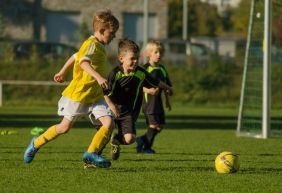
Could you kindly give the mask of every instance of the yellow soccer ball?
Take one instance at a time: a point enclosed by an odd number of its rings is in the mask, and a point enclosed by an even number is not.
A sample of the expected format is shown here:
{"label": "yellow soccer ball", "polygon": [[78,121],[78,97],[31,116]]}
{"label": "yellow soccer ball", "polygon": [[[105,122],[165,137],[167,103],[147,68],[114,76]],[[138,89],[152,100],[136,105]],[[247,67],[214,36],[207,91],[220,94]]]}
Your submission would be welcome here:
{"label": "yellow soccer ball", "polygon": [[229,173],[234,173],[238,171],[240,167],[239,158],[239,156],[238,155],[231,152],[226,151],[221,153],[216,157],[215,162],[215,168],[218,173],[228,174]]}

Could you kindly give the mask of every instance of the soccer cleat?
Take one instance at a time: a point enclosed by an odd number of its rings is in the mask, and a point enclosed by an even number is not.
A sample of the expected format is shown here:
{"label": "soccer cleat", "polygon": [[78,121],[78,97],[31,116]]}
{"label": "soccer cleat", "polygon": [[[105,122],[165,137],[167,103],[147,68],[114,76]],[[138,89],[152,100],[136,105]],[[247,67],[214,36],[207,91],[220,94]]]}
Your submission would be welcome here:
{"label": "soccer cleat", "polygon": [[103,148],[96,154],[101,155],[102,155],[104,148]]}
{"label": "soccer cleat", "polygon": [[33,137],[31,141],[24,154],[24,161],[27,163],[31,163],[36,153],[39,149],[34,146],[34,141],[36,138],[37,137]]}
{"label": "soccer cleat", "polygon": [[119,145],[111,143],[111,156],[113,160],[117,160],[119,158],[120,154],[120,149],[121,149]]}
{"label": "soccer cleat", "polygon": [[96,168],[96,166],[92,164],[84,163],[84,169],[87,169]]}
{"label": "soccer cleat", "polygon": [[143,150],[144,142],[141,137],[137,137],[136,140],[137,145],[136,148],[137,153],[143,153]]}
{"label": "soccer cleat", "polygon": [[155,150],[154,150],[150,148],[144,148],[142,152],[142,153],[149,154],[155,154],[156,153]]}
{"label": "soccer cleat", "polygon": [[103,156],[96,154],[98,153],[91,153],[85,152],[83,156],[83,160],[87,169],[89,167],[89,165],[93,165],[93,167],[103,168],[107,168],[111,166],[111,162],[108,160],[102,157]]}

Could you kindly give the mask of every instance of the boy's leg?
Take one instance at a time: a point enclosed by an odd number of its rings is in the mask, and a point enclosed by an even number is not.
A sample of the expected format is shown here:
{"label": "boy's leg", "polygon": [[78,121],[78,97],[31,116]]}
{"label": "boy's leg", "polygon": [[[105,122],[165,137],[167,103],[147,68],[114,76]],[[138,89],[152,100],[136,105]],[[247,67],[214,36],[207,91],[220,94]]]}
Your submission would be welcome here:
{"label": "boy's leg", "polygon": [[121,151],[120,145],[127,145],[132,144],[135,140],[136,130],[134,121],[134,117],[132,115],[128,115],[117,119],[115,121],[116,125],[118,128],[118,134],[116,134],[112,137],[111,142],[111,156],[113,160],[117,160],[119,158],[120,154],[120,149]]}
{"label": "boy's leg", "polygon": [[[148,140],[146,135],[147,133],[146,131],[143,135],[136,138],[136,144],[137,144],[136,148],[136,152],[139,153],[143,153],[144,147],[144,146],[148,146],[149,141]],[[144,116],[145,114],[146,124],[149,125],[150,123],[150,119],[149,115],[145,113]]]}
{"label": "boy's leg", "polygon": [[112,135],[110,146],[111,144],[111,156],[113,160],[117,160],[119,158],[120,154],[120,149],[121,151],[120,145],[123,144],[124,144],[123,136],[122,131],[122,118],[117,118],[119,119],[115,119],[115,124],[118,130],[118,133],[113,134],[113,137]]}
{"label": "boy's leg", "polygon": [[149,152],[154,153],[154,150],[152,150],[152,146],[155,138],[158,133],[159,133],[161,129],[158,127],[148,127],[148,131],[147,129],[146,135],[147,143],[144,144],[144,150],[145,154],[147,150],[148,154]]}
{"label": "boy's leg", "polygon": [[46,130],[43,134],[36,138],[34,142],[34,146],[39,149],[42,146],[50,141],[51,141],[61,134],[67,133],[72,126],[73,124],[73,122],[65,118],[64,117],[60,124],[52,126]]}
{"label": "boy's leg", "polygon": [[120,132],[118,134],[114,134],[111,140],[111,144],[110,142],[111,148],[111,156],[113,160],[117,160],[119,158],[120,154],[120,149],[121,151],[120,145],[123,144],[124,144],[122,133],[121,135]]}
{"label": "boy's leg", "polygon": [[141,137],[141,138],[143,142],[143,149],[141,148],[139,148],[139,152],[146,153],[155,153],[155,152],[152,148],[153,143],[156,136],[162,129],[162,125],[165,123],[164,114],[148,114],[150,115],[146,115],[146,119],[147,123],[149,126],[146,133],[142,136]]}
{"label": "boy's leg", "polygon": [[[95,117],[91,112],[88,117],[93,126],[95,127],[96,131],[98,131],[102,126],[101,122],[97,121]],[[103,151],[107,144],[105,144],[103,148],[102,146],[102,148],[98,153],[98,155],[102,155]]]}
{"label": "boy's leg", "polygon": [[[109,141],[112,131],[112,126],[110,126],[102,125],[98,130],[94,136],[88,148],[87,152],[91,153],[93,152],[97,153],[102,150],[102,149]],[[110,116],[109,118],[111,119]]]}
{"label": "boy's leg", "polygon": [[93,105],[93,108],[91,114],[93,114],[93,118],[97,119],[101,122],[101,126],[96,133],[93,138],[88,148],[87,152],[85,152],[83,156],[83,160],[85,163],[86,168],[90,166],[91,167],[100,167],[105,168],[110,167],[111,163],[110,161],[102,157],[100,154],[102,150],[109,141],[112,133],[113,127],[113,115],[110,109],[104,100],[102,100]]}
{"label": "boy's leg", "polygon": [[99,153],[109,141],[111,133],[112,133],[112,117],[110,116],[104,116],[99,118],[100,122],[101,120],[102,125],[98,130],[94,136],[88,148],[87,152],[85,152],[83,156],[83,161],[86,163],[85,168],[93,166],[105,168],[110,167],[111,163],[111,162],[102,157]]}
{"label": "boy's leg", "polygon": [[65,118],[64,118],[60,124],[52,126],[45,131],[44,133],[37,137],[34,137],[27,148],[24,155],[24,161],[27,163],[33,162],[32,161],[36,153],[39,149],[40,147],[56,138],[56,137],[62,133],[65,133],[71,128],[72,122]]}

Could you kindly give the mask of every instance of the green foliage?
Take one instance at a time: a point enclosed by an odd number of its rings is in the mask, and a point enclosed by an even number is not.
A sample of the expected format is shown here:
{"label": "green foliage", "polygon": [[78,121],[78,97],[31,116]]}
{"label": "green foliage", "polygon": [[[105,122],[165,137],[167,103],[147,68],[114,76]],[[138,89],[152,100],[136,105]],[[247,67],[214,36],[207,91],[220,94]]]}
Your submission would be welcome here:
{"label": "green foliage", "polygon": [[282,28],[282,13],[278,14],[276,14],[276,15],[273,19],[273,43],[277,45],[278,43],[278,45],[282,45],[282,32],[281,34]]}
{"label": "green foliage", "polygon": [[5,27],[3,15],[2,15],[0,11],[0,40],[3,40],[5,37],[5,32],[4,31]]}
{"label": "green foliage", "polygon": [[57,60],[46,59],[40,58],[35,53],[37,52],[34,52],[30,60],[15,60],[1,61],[0,64],[1,71],[0,72],[0,76],[2,80],[53,80],[53,75],[61,68],[64,63],[66,59],[65,58],[61,58]]}
{"label": "green foliage", "polygon": [[238,7],[233,10],[233,15],[231,16],[231,20],[233,24],[234,28],[233,28],[238,34],[243,35],[246,37],[248,28],[250,12],[250,2],[252,1],[241,1]]}
{"label": "green foliage", "polygon": [[82,42],[92,34],[91,31],[91,29],[90,31],[86,22],[82,22],[79,27],[78,33],[79,41],[80,42]]}
{"label": "green foliage", "polygon": [[236,83],[241,80],[240,79],[242,71],[241,67],[237,66],[231,61],[223,61],[218,58],[215,54],[211,59],[206,67],[192,66],[169,66],[169,73],[175,75],[171,77],[175,90],[175,95],[174,99],[177,101],[197,103],[236,103],[239,101],[240,89],[241,85]]}
{"label": "green foliage", "polygon": [[[1,70],[0,73],[1,80],[29,80],[33,81],[37,80],[44,81],[53,81],[53,77],[59,70],[64,63],[66,58],[61,58],[57,60],[45,59],[39,58],[35,53],[31,58],[31,60],[1,60],[0,65]],[[25,85],[8,85],[4,84],[3,87],[3,101],[4,105],[23,105],[23,100],[25,105],[46,105],[55,104],[60,96],[63,88],[63,86],[43,86],[35,85],[37,86]],[[70,71],[66,79],[69,80],[72,74]]]}
{"label": "green foliage", "polygon": [[[249,138],[239,138],[235,136],[233,130],[212,130],[207,128],[203,130],[190,129],[166,129],[156,138],[154,146],[158,154],[152,155],[136,154],[134,145],[122,146],[121,155],[119,161],[113,161],[110,169],[92,169],[84,170],[81,158],[93,135],[94,129],[75,129],[42,147],[31,164],[24,164],[23,159],[23,151],[31,139],[30,128],[23,129],[13,128],[18,134],[0,136],[1,170],[0,192],[23,192],[36,193],[40,192],[57,193],[75,192],[122,193],[140,192],[145,193],[166,193],[170,192],[189,193],[240,193],[244,192],[255,193],[267,192],[276,193],[282,193],[281,180],[281,150],[282,146],[281,137],[264,140]],[[214,169],[214,160],[217,154],[226,150],[238,153],[241,167],[238,173],[227,175],[217,174]],[[109,158],[109,145],[104,151],[105,157]],[[137,134],[143,134],[146,130],[140,129]]]}
{"label": "green foliage", "polygon": [[[217,8],[207,3],[203,3],[196,0],[188,0],[188,37],[197,36],[215,36],[219,32],[226,28],[223,24],[220,17],[217,12]],[[181,0],[170,0],[169,3],[169,37],[178,37],[178,38],[182,37],[182,33],[183,1]],[[225,25],[229,22],[225,20]]]}
{"label": "green foliage", "polygon": [[[172,98],[172,102],[199,104],[215,104],[238,105],[240,96],[242,71],[242,65],[235,65],[234,61],[224,61],[214,54],[210,60],[207,66],[203,67],[196,64],[194,65],[173,65],[169,63],[166,64],[174,89],[174,95]],[[39,80],[52,81],[54,75],[61,67],[67,59],[63,58],[56,60],[48,60],[38,59],[36,55],[35,55],[32,60],[18,60],[20,61],[6,60],[2,59],[0,63],[0,77],[4,80]],[[60,96],[64,86],[57,87],[47,86],[25,86],[5,85],[3,88],[3,97],[4,105],[14,105],[21,104],[24,98],[25,105],[43,105],[56,104],[59,96]],[[281,89],[282,85],[282,70],[280,65],[273,65],[272,90],[275,103],[275,107],[279,107],[282,106],[280,99],[282,95]],[[72,72],[70,71],[67,77],[67,81],[71,80]]]}

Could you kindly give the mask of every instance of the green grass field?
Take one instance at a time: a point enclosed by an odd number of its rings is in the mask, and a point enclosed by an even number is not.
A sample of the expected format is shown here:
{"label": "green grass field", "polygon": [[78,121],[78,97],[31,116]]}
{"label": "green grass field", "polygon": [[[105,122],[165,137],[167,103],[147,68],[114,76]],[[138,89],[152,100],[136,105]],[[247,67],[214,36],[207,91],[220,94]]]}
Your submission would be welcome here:
{"label": "green grass field", "polygon": [[[137,192],[144,193],[226,193],[255,193],[282,193],[281,183],[282,175],[282,138],[278,137],[265,140],[249,138],[239,138],[234,135],[234,130],[198,129],[166,129],[156,138],[155,149],[158,153],[154,155],[135,154],[135,145],[123,146],[120,159],[112,162],[112,167],[108,169],[83,169],[81,158],[90,141],[94,131],[93,129],[73,129],[69,133],[46,145],[40,150],[31,164],[24,164],[23,159],[23,153],[31,138],[30,129],[24,128],[17,129],[18,135],[0,135],[0,180],[0,193],[62,193],[75,192],[114,193],[118,192],[127,193]],[[217,174],[214,169],[214,160],[217,154],[225,149],[240,154],[241,168],[239,172],[234,174]],[[105,156],[109,158],[109,146],[104,151]],[[145,130],[138,130],[139,135]]]}
{"label": "green grass field", "polygon": [[[56,107],[45,108],[31,107],[13,107],[5,106],[0,108],[0,132],[4,130],[15,130],[19,133],[12,135],[0,135],[0,193],[80,193],[84,192],[95,193],[178,193],[282,193],[281,183],[282,177],[282,137],[273,137],[267,140],[250,138],[239,138],[235,136],[237,108],[197,107],[178,105],[167,117],[167,128],[156,138],[155,147],[157,154],[153,155],[135,154],[135,145],[123,146],[120,159],[112,162],[112,167],[108,169],[83,169],[82,154],[87,148],[95,131],[90,126],[86,119],[81,120],[68,134],[62,136],[43,147],[36,156],[32,164],[24,164],[23,159],[23,153],[31,138],[30,131],[32,127],[37,126],[46,128],[60,120],[56,115]],[[241,169],[238,173],[225,175],[216,173],[214,167],[214,160],[217,154],[227,150],[240,154]],[[137,123],[139,135],[144,133],[144,121],[142,117]],[[108,146],[104,152],[105,157],[110,158]]]}

